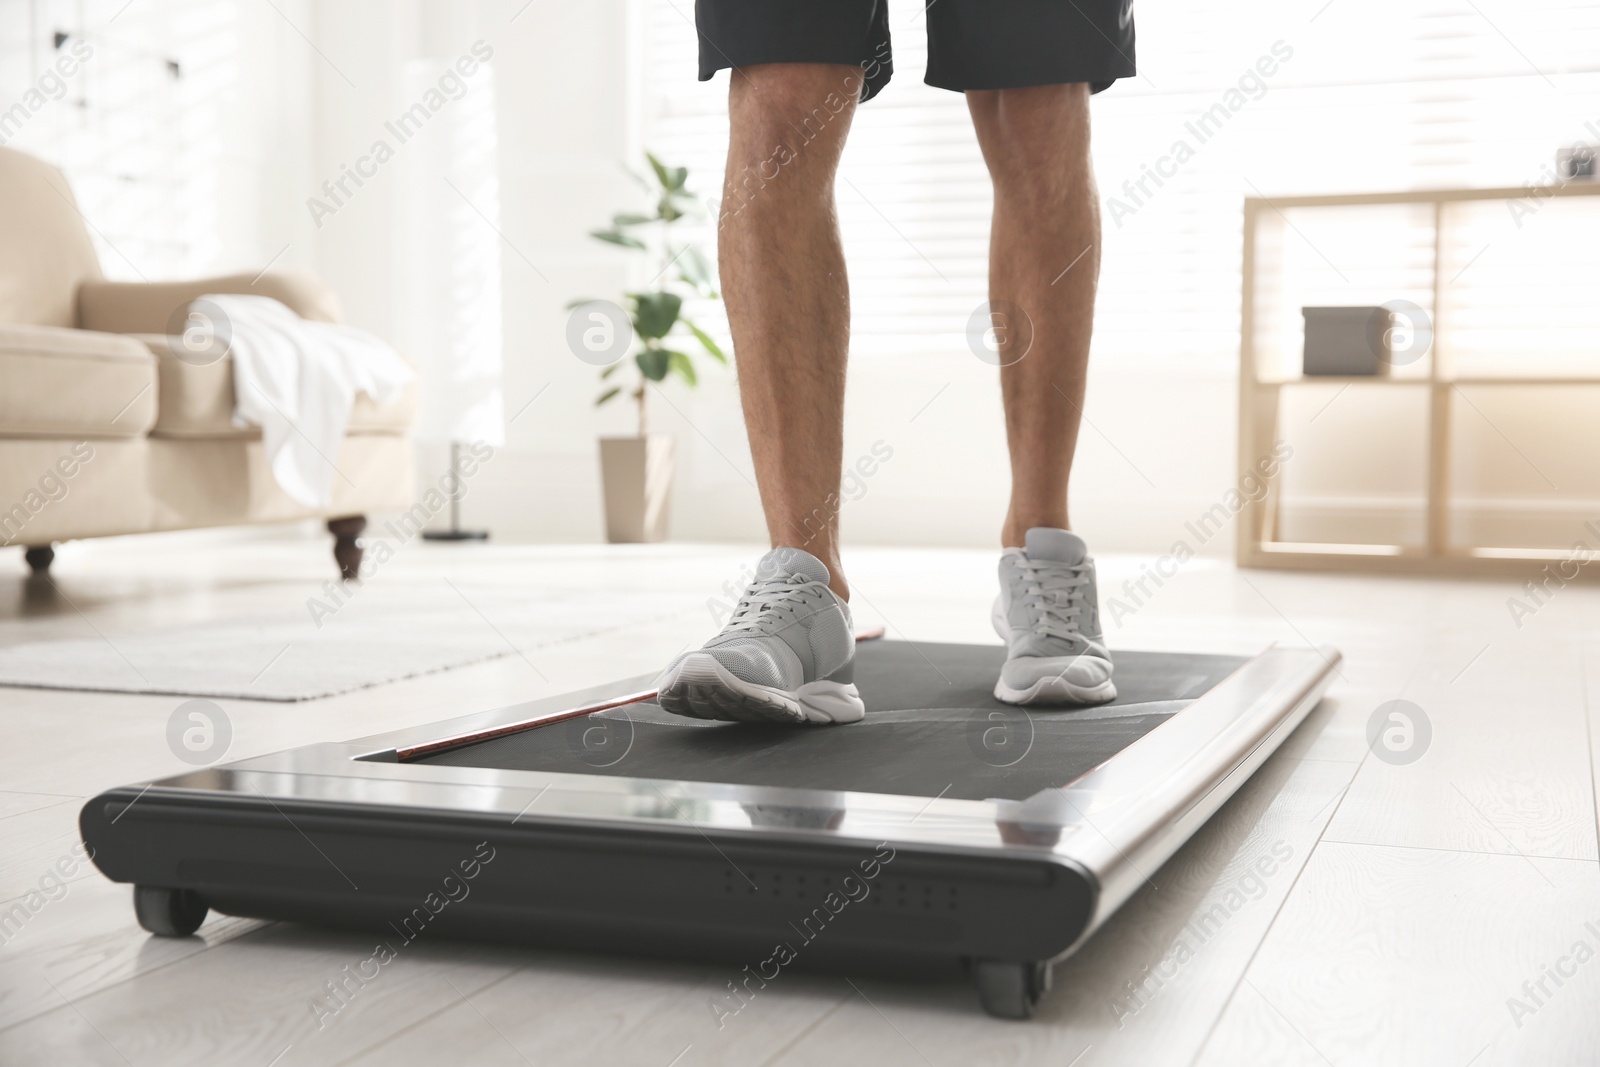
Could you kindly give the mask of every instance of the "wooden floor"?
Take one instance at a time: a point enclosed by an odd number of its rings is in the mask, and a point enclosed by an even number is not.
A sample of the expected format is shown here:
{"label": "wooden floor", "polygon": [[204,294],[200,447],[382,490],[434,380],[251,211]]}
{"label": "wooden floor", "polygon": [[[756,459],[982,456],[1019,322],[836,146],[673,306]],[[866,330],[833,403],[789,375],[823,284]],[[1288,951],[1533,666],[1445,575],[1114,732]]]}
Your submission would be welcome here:
{"label": "wooden floor", "polygon": [[[969,987],[787,973],[720,1029],[709,1006],[730,976],[721,968],[420,941],[320,1022],[312,1001],[373,951],[363,937],[214,915],[191,940],[150,939],[135,926],[128,893],[73,857],[79,806],[99,789],[183,771],[164,734],[176,698],[0,688],[0,915],[24,912],[0,933],[0,1060],[8,1065],[608,1064],[689,1065],[1263,1064],[1554,1065],[1600,1063],[1600,879],[1594,784],[1600,684],[1600,588],[1566,587],[1518,628],[1506,604],[1521,582],[1378,579],[1253,572],[1195,559],[1148,597],[1123,590],[1146,560],[1101,560],[1102,605],[1113,647],[1251,652],[1271,642],[1333,644],[1347,657],[1328,699],[1224,809],[1079,953],[1056,969],[1055,986],[1031,1023],[1006,1023],[982,1016]],[[622,549],[412,545],[401,550],[374,582],[522,586],[552,600],[548,633],[516,656],[301,705],[221,701],[235,730],[229,759],[407,726],[653,670],[714,627],[707,603],[757,558],[755,548],[677,546]],[[304,602],[329,575],[325,544],[306,540],[180,535],[65,546],[58,555],[54,589],[25,581],[19,551],[0,554],[0,644],[246,616]],[[989,642],[994,553],[871,549],[850,556],[858,623],[885,622],[892,637]],[[1377,705],[1398,698],[1422,707],[1433,729],[1422,759],[1394,766],[1369,751],[1365,724]],[[580,629],[558,605],[584,604]],[[651,592],[645,622],[631,598]]]}

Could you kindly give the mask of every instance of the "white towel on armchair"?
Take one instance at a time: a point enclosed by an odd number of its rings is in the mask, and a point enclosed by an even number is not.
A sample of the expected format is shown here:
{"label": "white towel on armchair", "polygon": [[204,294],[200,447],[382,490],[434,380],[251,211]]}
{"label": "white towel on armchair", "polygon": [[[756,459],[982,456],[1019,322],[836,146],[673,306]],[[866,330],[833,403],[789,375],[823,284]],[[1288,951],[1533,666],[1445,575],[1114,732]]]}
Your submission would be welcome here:
{"label": "white towel on armchair", "polygon": [[258,296],[218,294],[202,297],[225,315],[224,323],[212,326],[229,331],[228,350],[233,360],[236,405],[233,421],[236,426],[259,426],[272,475],[286,494],[307,507],[322,510],[331,507],[334,478],[346,476],[335,467],[357,392],[366,393],[382,406],[398,400],[415,372],[396,350],[371,334],[349,326],[304,320],[276,299]]}

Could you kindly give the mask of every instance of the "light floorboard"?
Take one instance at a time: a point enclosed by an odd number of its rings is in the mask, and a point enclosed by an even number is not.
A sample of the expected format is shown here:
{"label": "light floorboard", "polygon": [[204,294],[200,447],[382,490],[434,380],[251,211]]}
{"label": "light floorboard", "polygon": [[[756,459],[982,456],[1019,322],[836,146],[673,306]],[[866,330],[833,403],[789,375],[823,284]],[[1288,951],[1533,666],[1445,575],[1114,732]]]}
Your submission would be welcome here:
{"label": "light floorboard", "polygon": [[[1419,1064],[1593,1064],[1600,1041],[1600,872],[1592,861],[1554,860],[1540,864],[1541,872],[1514,856],[1324,842],[1319,845],[1212,1034],[1199,1061],[1205,1067],[1246,1063]],[[1571,972],[1559,986],[1545,976],[1545,968],[1559,966]],[[1587,945],[1587,962],[1577,963],[1572,955],[1579,944]]]}
{"label": "light floorboard", "polygon": [[[320,1025],[312,998],[372,950],[360,935],[213,916],[193,940],[152,940],[135,927],[127,888],[82,873],[0,945],[0,1064],[327,1064],[616,1062],[662,1067],[704,1064],[1339,1064],[1589,1063],[1594,1057],[1600,962],[1587,963],[1530,1014],[1513,1021],[1506,1002],[1600,923],[1594,782],[1600,757],[1600,589],[1571,585],[1516,627],[1505,606],[1518,583],[1247,572],[1201,558],[1133,600],[1149,560],[1111,556],[1101,561],[1102,606],[1113,647],[1250,653],[1274,641],[1337,646],[1345,655],[1331,695],[1225,808],[1058,973],[1035,1021],[1016,1025],[983,1017],[967,986],[790,973],[720,1028],[709,1006],[726,968],[419,940]],[[649,672],[716,628],[716,604],[761,554],[757,546],[417,546],[394,558],[377,579],[397,595],[450,580],[470,589],[526,590],[544,607],[513,636],[521,655],[302,704],[220,701],[235,730],[229,758],[389,730]],[[0,644],[138,627],[180,625],[295,608],[327,579],[323,541],[177,536],[64,545],[56,566],[61,595],[0,573]],[[73,841],[81,797],[186,769],[165,747],[174,698],[8,689],[0,703],[0,823],[0,900],[24,897]],[[989,641],[995,554],[977,551],[863,549],[850,554],[856,621],[917,641]],[[1398,767],[1371,754],[1365,731],[1373,709],[1397,697],[1421,704],[1436,726],[1428,753]]]}

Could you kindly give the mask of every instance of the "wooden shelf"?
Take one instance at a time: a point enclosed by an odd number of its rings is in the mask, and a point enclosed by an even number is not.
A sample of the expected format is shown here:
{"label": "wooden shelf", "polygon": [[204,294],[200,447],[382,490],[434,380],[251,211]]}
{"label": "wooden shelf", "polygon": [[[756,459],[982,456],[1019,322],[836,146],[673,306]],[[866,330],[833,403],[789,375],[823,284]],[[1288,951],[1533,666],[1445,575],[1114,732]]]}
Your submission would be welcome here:
{"label": "wooden shelf", "polygon": [[1600,385],[1600,374],[1594,377],[1568,376],[1492,376],[1408,377],[1372,375],[1368,376],[1324,376],[1317,375],[1280,379],[1260,379],[1255,384],[1262,388],[1276,388],[1299,385],[1387,385],[1413,387],[1434,385],[1441,386],[1539,386]]}
{"label": "wooden shelf", "polygon": [[1386,544],[1284,542],[1263,542],[1258,546],[1262,552],[1281,555],[1300,555],[1311,554],[1347,557],[1395,557],[1418,554],[1418,550],[1402,545]]}
{"label": "wooden shelf", "polygon": [[1600,195],[1600,181],[1573,180],[1561,185],[1439,189],[1355,194],[1328,194],[1297,196],[1246,198],[1246,207],[1255,204],[1271,209],[1399,205],[1408,204],[1433,205],[1455,202],[1518,200],[1536,198]]}
{"label": "wooden shelf", "polygon": [[1457,376],[1439,379],[1441,384],[1448,384],[1474,386],[1494,386],[1499,385],[1532,386],[1592,385],[1600,383],[1600,376],[1592,377],[1568,376],[1478,376]]}
{"label": "wooden shelf", "polygon": [[1425,387],[1435,383],[1429,377],[1400,377],[1373,375],[1350,376],[1316,375],[1294,378],[1272,379],[1261,379],[1253,384],[1261,388],[1272,389],[1301,385],[1369,385]]}
{"label": "wooden shelf", "polygon": [[[1245,198],[1239,425],[1239,469],[1257,471],[1276,446],[1284,388],[1296,386],[1382,386],[1427,389],[1426,543],[1418,545],[1306,543],[1280,539],[1281,473],[1267,479],[1266,493],[1246,502],[1238,515],[1236,561],[1246,567],[1353,570],[1393,573],[1503,574],[1532,576],[1540,566],[1570,558],[1570,550],[1452,544],[1450,536],[1451,418],[1458,387],[1478,388],[1600,385],[1600,374],[1449,374],[1448,332],[1440,319],[1447,205],[1470,202],[1600,196],[1600,182],[1571,182],[1561,186],[1423,190],[1351,195]],[[1432,206],[1432,346],[1424,375],[1316,376],[1263,376],[1256,351],[1258,243],[1262,220],[1292,209],[1372,208],[1387,205]],[[1578,569],[1586,576],[1600,577],[1600,567]]]}

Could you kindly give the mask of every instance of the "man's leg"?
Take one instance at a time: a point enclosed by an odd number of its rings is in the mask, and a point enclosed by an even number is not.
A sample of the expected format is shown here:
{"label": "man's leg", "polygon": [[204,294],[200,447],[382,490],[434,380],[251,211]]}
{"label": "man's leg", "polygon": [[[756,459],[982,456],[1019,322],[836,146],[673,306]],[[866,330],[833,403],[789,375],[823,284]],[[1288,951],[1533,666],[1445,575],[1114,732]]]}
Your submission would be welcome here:
{"label": "man's leg", "polygon": [[848,288],[833,199],[834,176],[862,82],[862,69],[851,65],[769,64],[734,69],[730,93],[731,139],[719,232],[721,278],[736,351],[741,397],[771,544],[724,629],[700,649],[676,658],[658,681],[660,707],[677,714],[732,720],[824,724],[860,721],[866,710],[853,680],[855,638],[837,546],[844,387],[849,325]]}
{"label": "man's leg", "polygon": [[821,64],[774,64],[740,68],[732,73],[730,92],[731,133],[719,233],[721,280],[735,348],[741,397],[762,504],[773,547],[800,548],[826,564],[834,593],[848,597],[838,548],[838,515],[842,452],[844,382],[849,330],[849,294],[834,202],[834,178],[863,77],[859,67]]}
{"label": "man's leg", "polygon": [[1089,153],[1089,86],[1081,83],[967,92],[969,106],[995,189],[991,244],[990,301],[1009,321],[999,337],[1002,387],[1012,471],[1012,492],[1002,537],[1001,594],[994,611],[995,626],[1009,648],[995,691],[997,699],[1018,704],[1095,703],[1115,698],[1113,667],[1099,627],[1094,566],[1082,539],[1068,530],[1067,490],[1081,415],[1099,264],[1099,218]]}
{"label": "man's leg", "polygon": [[1010,505],[1002,532],[1003,547],[1021,547],[1027,530],[1034,527],[1069,528],[1067,490],[1081,416],[1099,265],[1100,220],[1089,150],[1089,86],[1082,83],[966,92],[978,139],[995,186],[991,241],[990,302],[997,308],[1017,307],[1032,322],[1032,344],[1023,358],[1007,347],[1027,336],[1013,321],[1000,340],[1001,376],[1012,477]]}

